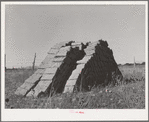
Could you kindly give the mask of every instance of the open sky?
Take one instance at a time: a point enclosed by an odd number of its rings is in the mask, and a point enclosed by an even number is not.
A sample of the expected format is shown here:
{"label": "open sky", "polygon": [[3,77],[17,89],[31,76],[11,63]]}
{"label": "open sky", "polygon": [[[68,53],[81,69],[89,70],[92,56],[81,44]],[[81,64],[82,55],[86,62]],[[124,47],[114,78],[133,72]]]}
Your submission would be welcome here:
{"label": "open sky", "polygon": [[37,53],[36,62],[37,67],[40,63],[46,56],[51,47],[57,43],[64,41],[71,41],[71,40],[84,42],[91,41],[91,42],[96,41],[100,39],[107,40],[109,46],[113,51],[115,59],[117,63],[129,63],[133,62],[135,56],[136,61],[141,62],[145,61],[145,6],[141,5],[85,5],[48,5],[6,5],[5,10],[5,52],[7,56],[6,63],[8,67],[13,68],[11,67],[31,66],[32,64],[35,52]]}

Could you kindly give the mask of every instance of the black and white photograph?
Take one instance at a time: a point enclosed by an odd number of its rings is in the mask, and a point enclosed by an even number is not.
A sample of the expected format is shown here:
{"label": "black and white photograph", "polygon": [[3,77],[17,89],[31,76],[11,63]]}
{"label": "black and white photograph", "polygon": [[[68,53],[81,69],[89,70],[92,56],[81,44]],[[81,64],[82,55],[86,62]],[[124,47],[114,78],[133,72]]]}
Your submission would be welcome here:
{"label": "black and white photograph", "polygon": [[148,1],[120,1],[84,2],[67,1],[35,2],[19,2],[1,2],[1,69],[1,98],[2,120],[33,120],[37,121],[58,120],[126,120],[148,120],[148,115],[148,34]]}

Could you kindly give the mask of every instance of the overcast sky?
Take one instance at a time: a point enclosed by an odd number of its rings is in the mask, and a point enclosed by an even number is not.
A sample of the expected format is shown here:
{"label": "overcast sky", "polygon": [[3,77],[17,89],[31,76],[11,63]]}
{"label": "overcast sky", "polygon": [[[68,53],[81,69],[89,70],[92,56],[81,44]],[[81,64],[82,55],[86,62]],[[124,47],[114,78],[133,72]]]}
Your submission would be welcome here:
{"label": "overcast sky", "polygon": [[36,65],[38,66],[42,60],[46,57],[47,53],[52,46],[58,42],[75,40],[73,41],[92,41],[90,42],[96,41],[100,39],[107,40],[109,46],[113,51],[115,59],[117,63],[128,63],[133,62],[134,56],[135,56],[136,61],[145,61],[145,6],[135,5],[136,6],[128,5],[81,5],[77,6],[67,5],[59,5],[61,6],[55,5],[6,5],[5,18],[5,42],[7,59],[6,62],[8,67],[12,67],[31,66],[33,61],[33,57],[36,51],[37,56]]}

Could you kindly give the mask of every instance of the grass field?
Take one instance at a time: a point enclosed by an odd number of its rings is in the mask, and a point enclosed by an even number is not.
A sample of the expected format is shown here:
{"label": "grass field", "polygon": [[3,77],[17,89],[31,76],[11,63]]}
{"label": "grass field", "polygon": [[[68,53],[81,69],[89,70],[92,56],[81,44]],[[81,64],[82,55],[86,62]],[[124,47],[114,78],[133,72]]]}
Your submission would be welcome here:
{"label": "grass field", "polygon": [[31,108],[39,108],[65,109],[96,109],[124,109],[122,108],[129,109],[144,109],[145,107],[145,66],[143,65],[138,65],[140,66],[136,66],[136,68],[135,73],[133,67],[134,66],[118,66],[121,71],[124,77],[123,83],[119,84],[116,86],[110,86],[110,85],[104,88],[95,88],[93,89],[89,92],[81,93],[83,92],[76,93],[72,93],[58,94],[54,96],[49,99],[47,99],[47,97],[36,98],[30,97],[24,97],[15,95],[14,93],[19,86],[23,84],[23,83],[29,76],[33,74],[32,70],[27,69],[21,70],[7,70],[5,74],[5,108]]}

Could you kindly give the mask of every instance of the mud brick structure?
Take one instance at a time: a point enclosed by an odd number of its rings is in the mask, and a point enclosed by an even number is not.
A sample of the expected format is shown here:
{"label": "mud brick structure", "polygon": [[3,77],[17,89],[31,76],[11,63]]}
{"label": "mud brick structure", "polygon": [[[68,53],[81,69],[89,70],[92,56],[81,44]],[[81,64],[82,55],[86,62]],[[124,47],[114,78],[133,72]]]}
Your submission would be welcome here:
{"label": "mud brick structure", "polygon": [[62,93],[78,91],[87,91],[91,90],[92,87],[95,87],[100,85],[105,86],[111,83],[116,84],[117,80],[121,81],[123,77],[119,69],[118,68],[117,63],[115,62],[112,50],[108,47],[108,43],[107,42],[102,40],[99,40],[95,42],[87,42],[86,44],[79,42],[72,41],[66,42],[62,42],[58,44],[51,48],[47,56],[40,65],[37,71],[31,76],[27,79],[25,81],[16,91],[15,94],[19,95],[28,96],[32,96],[36,97],[43,93],[44,94]]}

